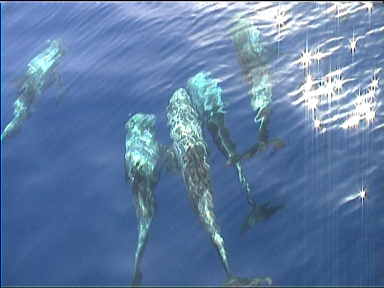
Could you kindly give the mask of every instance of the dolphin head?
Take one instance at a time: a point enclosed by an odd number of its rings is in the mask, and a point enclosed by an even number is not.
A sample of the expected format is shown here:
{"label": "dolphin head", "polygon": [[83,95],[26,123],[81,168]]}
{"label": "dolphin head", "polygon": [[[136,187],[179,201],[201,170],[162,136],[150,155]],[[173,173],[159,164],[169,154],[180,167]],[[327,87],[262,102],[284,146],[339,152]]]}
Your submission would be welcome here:
{"label": "dolphin head", "polygon": [[125,129],[131,132],[132,133],[137,132],[141,133],[146,130],[153,131],[155,127],[155,124],[156,118],[154,114],[148,114],[138,113],[134,115],[125,123]]}

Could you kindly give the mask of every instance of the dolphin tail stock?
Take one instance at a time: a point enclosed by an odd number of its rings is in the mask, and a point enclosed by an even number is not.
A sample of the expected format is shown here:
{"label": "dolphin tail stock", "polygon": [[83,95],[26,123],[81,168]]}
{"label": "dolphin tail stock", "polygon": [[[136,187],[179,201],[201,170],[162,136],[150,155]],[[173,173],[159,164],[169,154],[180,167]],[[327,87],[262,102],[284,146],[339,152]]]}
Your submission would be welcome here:
{"label": "dolphin tail stock", "polygon": [[143,257],[144,251],[148,241],[149,232],[155,210],[155,201],[151,186],[153,185],[140,181],[141,177],[137,177],[137,182],[135,181],[133,189],[135,193],[136,209],[137,218],[139,223],[138,228],[138,239],[137,246],[135,254],[134,271],[132,284],[137,285],[141,283],[142,276],[142,272],[140,270],[140,265]]}
{"label": "dolphin tail stock", "polygon": [[270,277],[258,278],[246,278],[242,277],[230,276],[226,281],[224,284],[225,287],[260,287],[271,286],[272,284],[272,280]]}
{"label": "dolphin tail stock", "polygon": [[209,174],[209,166],[205,159],[205,151],[204,147],[198,145],[189,149],[187,152],[186,158],[187,162],[184,175],[192,202],[193,206],[205,228],[208,232],[215,248],[216,248],[228,278],[231,274],[228,262],[227,253],[224,244],[224,240],[220,233],[218,224],[216,222],[216,218],[214,212],[212,192]]}

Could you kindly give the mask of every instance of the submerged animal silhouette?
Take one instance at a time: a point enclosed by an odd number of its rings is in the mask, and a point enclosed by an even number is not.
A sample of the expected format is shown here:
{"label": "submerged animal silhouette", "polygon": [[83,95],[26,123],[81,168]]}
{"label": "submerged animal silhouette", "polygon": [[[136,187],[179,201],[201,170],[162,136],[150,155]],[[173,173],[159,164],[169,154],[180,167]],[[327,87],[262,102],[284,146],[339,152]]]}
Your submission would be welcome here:
{"label": "submerged animal silhouette", "polygon": [[53,83],[52,78],[49,77],[57,76],[53,71],[56,66],[63,55],[62,45],[60,40],[49,41],[49,47],[35,57],[28,63],[27,70],[20,88],[18,92],[18,96],[14,104],[14,117],[5,128],[1,135],[1,141],[2,143],[5,139],[19,131],[23,122],[30,114],[31,105],[35,102],[37,96],[39,96],[49,85]]}
{"label": "submerged animal silhouette", "polygon": [[227,283],[240,285],[244,281],[259,283],[264,280],[260,278],[254,278],[250,279],[235,277],[230,269],[223,238],[220,233],[220,229],[217,223],[214,211],[213,197],[210,173],[210,167],[207,161],[207,151],[206,144],[203,138],[202,127],[197,113],[193,106],[189,96],[184,88],[180,88],[174,92],[169,102],[167,109],[167,114],[168,124],[170,128],[170,134],[173,141],[173,147],[187,190],[193,209],[209,234],[214,245],[217,250],[228,279]]}
{"label": "submerged animal silhouette", "polygon": [[125,146],[125,175],[126,179],[132,186],[132,191],[134,198],[136,210],[136,214],[138,221],[138,241],[135,256],[134,268],[132,284],[137,285],[141,283],[142,277],[142,273],[140,270],[140,266],[143,256],[144,250],[147,244],[150,227],[155,213],[155,203],[154,190],[159,180],[159,171],[161,155],[161,145],[155,140],[155,123],[156,119],[153,114],[147,114],[137,113],[128,120],[125,125],[127,132]]}

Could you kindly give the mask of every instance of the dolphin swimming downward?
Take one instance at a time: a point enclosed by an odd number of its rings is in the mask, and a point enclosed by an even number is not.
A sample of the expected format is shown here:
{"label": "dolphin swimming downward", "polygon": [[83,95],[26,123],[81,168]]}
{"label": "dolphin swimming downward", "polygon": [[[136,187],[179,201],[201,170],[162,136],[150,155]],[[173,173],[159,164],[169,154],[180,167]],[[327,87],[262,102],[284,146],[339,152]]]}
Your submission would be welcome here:
{"label": "dolphin swimming downward", "polygon": [[198,118],[198,114],[193,107],[190,98],[185,89],[181,88],[174,92],[170,100],[167,110],[168,125],[170,126],[170,134],[173,141],[173,146],[180,169],[194,210],[208,232],[213,243],[217,250],[227,276],[229,280],[225,283],[228,285],[251,283],[256,285],[264,281],[270,283],[270,279],[255,278],[249,279],[235,277],[230,270],[223,238],[220,233],[214,212],[213,198],[210,175],[210,168],[207,159],[207,149],[202,135],[202,128]]}
{"label": "dolphin swimming downward", "polygon": [[273,144],[274,148],[281,148],[285,145],[282,140],[278,139],[269,140],[268,130],[267,129],[271,112],[272,92],[272,78],[268,68],[267,61],[270,55],[271,49],[267,51],[263,44],[261,32],[252,22],[238,14],[234,18],[235,25],[231,30],[232,39],[234,43],[241,68],[246,81],[251,87],[249,91],[250,103],[253,111],[257,113],[254,119],[254,123],[260,123],[259,130],[259,142],[254,145],[244,153],[235,159],[230,159],[229,163],[232,164],[238,161],[251,158],[256,153],[265,149],[268,144]]}
{"label": "dolphin swimming downward", "polygon": [[151,114],[143,114],[139,113],[134,115],[126,122],[125,126],[127,133],[125,147],[125,173],[126,179],[132,186],[132,190],[135,202],[136,211],[136,215],[138,219],[138,241],[135,256],[133,279],[132,284],[136,285],[140,283],[142,278],[142,274],[139,268],[143,255],[144,250],[148,240],[148,235],[155,211],[155,206],[154,189],[159,179],[159,173],[158,168],[160,157],[160,146],[155,139],[155,116]]}
{"label": "dolphin swimming downward", "polygon": [[1,142],[19,130],[23,122],[30,114],[30,107],[35,101],[37,96],[41,94],[43,90],[49,86],[52,82],[49,81],[53,71],[62,55],[63,55],[63,50],[61,46],[61,42],[58,40],[49,41],[49,47],[35,57],[29,62],[24,80],[18,92],[19,95],[14,104],[14,117],[11,121],[5,128],[1,135]]}
{"label": "dolphin swimming downward", "polygon": [[[239,159],[253,156],[256,152],[264,150],[268,139],[267,132],[267,125],[263,125],[259,133],[262,141],[252,146],[250,150],[246,153],[242,155],[237,154],[235,143],[231,140],[229,132],[224,123],[225,106],[221,96],[222,90],[218,84],[218,80],[211,78],[211,73],[207,72],[199,72],[188,80],[187,87],[187,92],[191,99],[193,106],[199,115],[200,122],[207,127],[212,137],[215,144],[224,156],[229,162],[234,161],[233,165],[237,171],[239,182],[246,191],[247,201],[252,208],[246,219],[241,229],[242,234],[247,231],[258,222],[269,219],[273,215],[282,207],[281,205],[275,206],[271,206],[263,204],[261,205],[255,202],[251,195],[251,189],[244,172]],[[266,124],[269,118],[263,121]],[[252,150],[255,146],[257,150]]]}

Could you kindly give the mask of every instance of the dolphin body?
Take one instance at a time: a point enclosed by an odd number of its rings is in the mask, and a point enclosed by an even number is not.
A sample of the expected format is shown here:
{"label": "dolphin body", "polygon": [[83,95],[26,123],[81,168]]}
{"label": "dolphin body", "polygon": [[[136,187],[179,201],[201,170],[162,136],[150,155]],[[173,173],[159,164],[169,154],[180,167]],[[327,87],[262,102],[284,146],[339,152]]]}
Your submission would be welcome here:
{"label": "dolphin body", "polygon": [[227,253],[224,244],[224,240],[220,233],[220,229],[216,221],[216,217],[214,211],[213,199],[209,165],[207,161],[208,156],[206,144],[203,138],[202,127],[197,112],[194,108],[190,98],[185,89],[181,88],[174,92],[169,102],[167,109],[167,117],[176,158],[182,174],[183,179],[186,185],[189,197],[192,203],[193,209],[208,232],[213,243],[217,250],[228,279],[226,285],[239,284],[245,281],[261,282],[264,279],[255,278],[251,279],[235,277],[230,270],[228,262]]}
{"label": "dolphin body", "polygon": [[[280,206],[275,206],[259,205],[252,199],[250,186],[243,171],[240,161],[234,160],[240,158],[236,151],[236,147],[230,137],[228,129],[225,126],[224,120],[225,108],[221,96],[222,90],[218,85],[218,81],[212,78],[210,72],[199,72],[188,80],[187,85],[187,91],[190,96],[192,105],[198,113],[200,121],[207,127],[216,145],[228,161],[233,161],[237,172],[240,183],[246,192],[248,203],[252,208],[246,219],[245,223],[241,229],[241,233],[246,232],[258,222],[268,219],[277,211]],[[262,143],[255,146],[259,148],[266,143]],[[243,154],[243,159],[251,153]],[[257,151],[264,150],[263,147]],[[252,155],[256,153],[252,151]]]}
{"label": "dolphin body", "polygon": [[30,114],[30,107],[35,101],[37,96],[39,96],[51,83],[53,71],[56,66],[63,55],[63,51],[60,40],[51,40],[53,41],[48,41],[49,47],[32,59],[28,64],[26,74],[18,92],[19,95],[14,104],[14,117],[6,127],[1,135],[1,142],[19,130],[23,122]]}
{"label": "dolphin body", "polygon": [[272,85],[271,76],[267,65],[268,53],[262,42],[262,37],[261,33],[253,23],[237,15],[235,18],[235,25],[231,30],[232,39],[235,46],[239,62],[246,80],[250,86],[249,95],[252,109],[257,113],[254,119],[255,123],[260,123],[259,130],[259,138],[260,142],[251,147],[248,151],[233,161],[234,162],[252,157],[256,152],[265,150],[267,143],[271,143],[277,148],[282,148],[285,144],[279,139],[269,141],[269,137],[267,129],[270,115],[270,104],[272,100]]}
{"label": "dolphin body", "polygon": [[[236,148],[235,143],[231,140],[229,132],[224,123],[225,106],[221,96],[223,90],[218,85],[218,80],[211,78],[211,73],[202,71],[190,78],[187,83],[187,93],[191,96],[191,101],[196,111],[198,112],[200,121],[207,127],[212,137],[215,144],[227,160],[230,161],[237,158]],[[248,203],[252,203],[252,199],[250,195],[250,187],[244,174],[243,169],[239,161],[233,164],[237,171],[239,181],[246,191]]]}
{"label": "dolphin body", "polygon": [[155,212],[155,206],[154,189],[159,180],[159,166],[161,147],[155,139],[155,116],[152,114],[145,114],[137,113],[128,120],[125,125],[127,132],[125,146],[125,173],[126,179],[132,186],[132,190],[134,198],[136,210],[136,214],[138,221],[138,241],[135,256],[133,279],[132,284],[137,285],[141,282],[142,274],[139,267],[142,259],[144,250],[148,240],[149,231]]}

